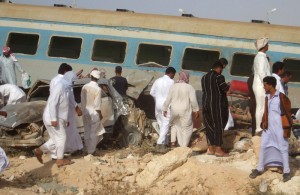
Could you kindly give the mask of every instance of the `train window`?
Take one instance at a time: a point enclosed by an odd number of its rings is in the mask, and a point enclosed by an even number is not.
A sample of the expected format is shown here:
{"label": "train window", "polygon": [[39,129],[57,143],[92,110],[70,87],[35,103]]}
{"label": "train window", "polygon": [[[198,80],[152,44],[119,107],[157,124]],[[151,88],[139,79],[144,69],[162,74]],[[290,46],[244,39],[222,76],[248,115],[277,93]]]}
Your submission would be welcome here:
{"label": "train window", "polygon": [[182,62],[182,68],[186,70],[192,70],[197,71],[208,72],[215,61],[216,62],[219,58],[220,54],[219,51],[205,50],[201,49],[189,48],[185,49],[185,50]]}
{"label": "train window", "polygon": [[233,56],[232,63],[230,71],[231,75],[238,76],[244,76],[249,77],[252,73],[253,72],[252,69],[255,56],[255,54],[239,53],[235,53]]}
{"label": "train window", "polygon": [[151,66],[155,65],[168,66],[170,62],[171,52],[172,52],[172,48],[171,46],[161,45],[143,44],[140,44],[138,50],[137,58],[136,59],[136,63],[139,65],[147,65]]}
{"label": "train window", "polygon": [[81,38],[70,37],[66,37],[54,36],[52,37],[51,38],[50,43],[48,51],[48,56],[53,57],[61,57],[74,59],[78,59],[80,55],[81,50],[82,40]]}
{"label": "train window", "polygon": [[14,53],[18,53],[32,55],[36,54],[37,48],[38,47],[39,35],[35,34],[14,33],[13,33],[10,33],[7,42],[7,46],[9,46]]}
{"label": "train window", "polygon": [[292,73],[292,77],[291,82],[300,82],[300,59],[293,59],[287,58],[283,60],[284,64],[286,65],[285,70],[287,70],[291,72]]}
{"label": "train window", "polygon": [[94,61],[98,61],[116,63],[123,63],[125,58],[126,47],[126,43],[125,42],[121,42],[104,40],[96,40],[94,43],[92,56],[92,60]]}

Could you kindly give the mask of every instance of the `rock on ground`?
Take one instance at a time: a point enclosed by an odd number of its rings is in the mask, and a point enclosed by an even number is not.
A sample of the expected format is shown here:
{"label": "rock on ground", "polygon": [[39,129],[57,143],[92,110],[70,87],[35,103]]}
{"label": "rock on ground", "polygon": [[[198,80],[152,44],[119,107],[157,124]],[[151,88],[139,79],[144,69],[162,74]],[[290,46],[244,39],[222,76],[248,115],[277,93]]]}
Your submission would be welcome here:
{"label": "rock on ground", "polygon": [[164,155],[158,157],[149,162],[144,170],[137,176],[136,181],[139,187],[148,187],[158,180],[162,179],[165,175],[185,163],[192,153],[192,149],[185,147],[178,147]]}
{"label": "rock on ground", "polygon": [[275,185],[274,185],[272,189],[272,193],[283,194],[295,195],[299,195],[300,193],[300,176],[295,176],[289,181],[284,183],[282,181]]}

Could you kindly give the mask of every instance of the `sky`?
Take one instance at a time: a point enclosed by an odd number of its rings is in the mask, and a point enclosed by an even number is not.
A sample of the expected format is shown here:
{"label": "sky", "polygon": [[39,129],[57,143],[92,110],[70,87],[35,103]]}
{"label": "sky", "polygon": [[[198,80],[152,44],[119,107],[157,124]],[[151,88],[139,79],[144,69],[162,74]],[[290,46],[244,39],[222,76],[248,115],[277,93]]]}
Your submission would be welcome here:
{"label": "sky", "polygon": [[[183,10],[187,13],[193,14],[195,17],[204,18],[227,20],[249,22],[253,19],[260,20],[267,20],[269,17],[269,22],[273,24],[293,26],[300,26],[300,0],[59,0],[61,1],[53,0],[10,0],[14,3],[45,5],[53,6],[53,4],[64,4],[73,6],[78,8],[108,10],[115,10],[118,8],[133,10],[137,13],[145,13],[169,15],[181,15],[179,9]],[[271,12],[275,7],[277,11]]]}

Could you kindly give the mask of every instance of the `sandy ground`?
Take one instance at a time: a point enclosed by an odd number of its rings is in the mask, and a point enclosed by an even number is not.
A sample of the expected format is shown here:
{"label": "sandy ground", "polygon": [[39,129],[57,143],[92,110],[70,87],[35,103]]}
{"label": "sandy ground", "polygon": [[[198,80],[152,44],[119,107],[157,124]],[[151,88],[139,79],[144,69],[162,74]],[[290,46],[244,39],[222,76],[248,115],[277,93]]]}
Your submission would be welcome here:
{"label": "sandy ground", "polygon": [[[226,158],[218,158],[212,155],[200,154],[194,154],[186,159],[186,162],[170,171],[159,176],[151,186],[145,187],[139,186],[136,181],[136,177],[144,170],[148,163],[156,159],[169,160],[163,158],[163,155],[153,154],[139,148],[129,148],[117,150],[104,150],[102,155],[98,157],[88,156],[69,157],[76,163],[62,168],[57,168],[54,161],[48,156],[44,156],[44,164],[40,164],[30,153],[22,153],[27,159],[21,159],[17,152],[14,157],[10,157],[11,167],[1,175],[0,186],[0,194],[20,194],[24,195],[35,194],[259,194],[260,186],[262,182],[267,182],[269,192],[278,185],[282,184],[282,175],[276,172],[268,171],[264,174],[256,179],[252,180],[247,177],[256,164],[256,158],[252,148],[248,152],[242,153],[232,152],[230,157]],[[299,173],[300,162],[300,158],[291,158],[292,173],[296,178],[300,178],[300,171]],[[300,195],[300,183],[293,184],[291,180],[290,185],[297,185],[294,191],[296,195],[298,186]]]}

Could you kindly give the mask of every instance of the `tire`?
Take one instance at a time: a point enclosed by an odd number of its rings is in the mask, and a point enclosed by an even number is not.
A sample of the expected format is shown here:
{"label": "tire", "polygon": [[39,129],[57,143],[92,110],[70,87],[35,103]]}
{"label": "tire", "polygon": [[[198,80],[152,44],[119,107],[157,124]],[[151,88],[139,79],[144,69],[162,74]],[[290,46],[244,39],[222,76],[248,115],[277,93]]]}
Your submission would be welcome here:
{"label": "tire", "polygon": [[142,142],[142,135],[138,128],[132,125],[128,125],[124,127],[121,137],[121,145],[122,147],[135,146],[140,146]]}

